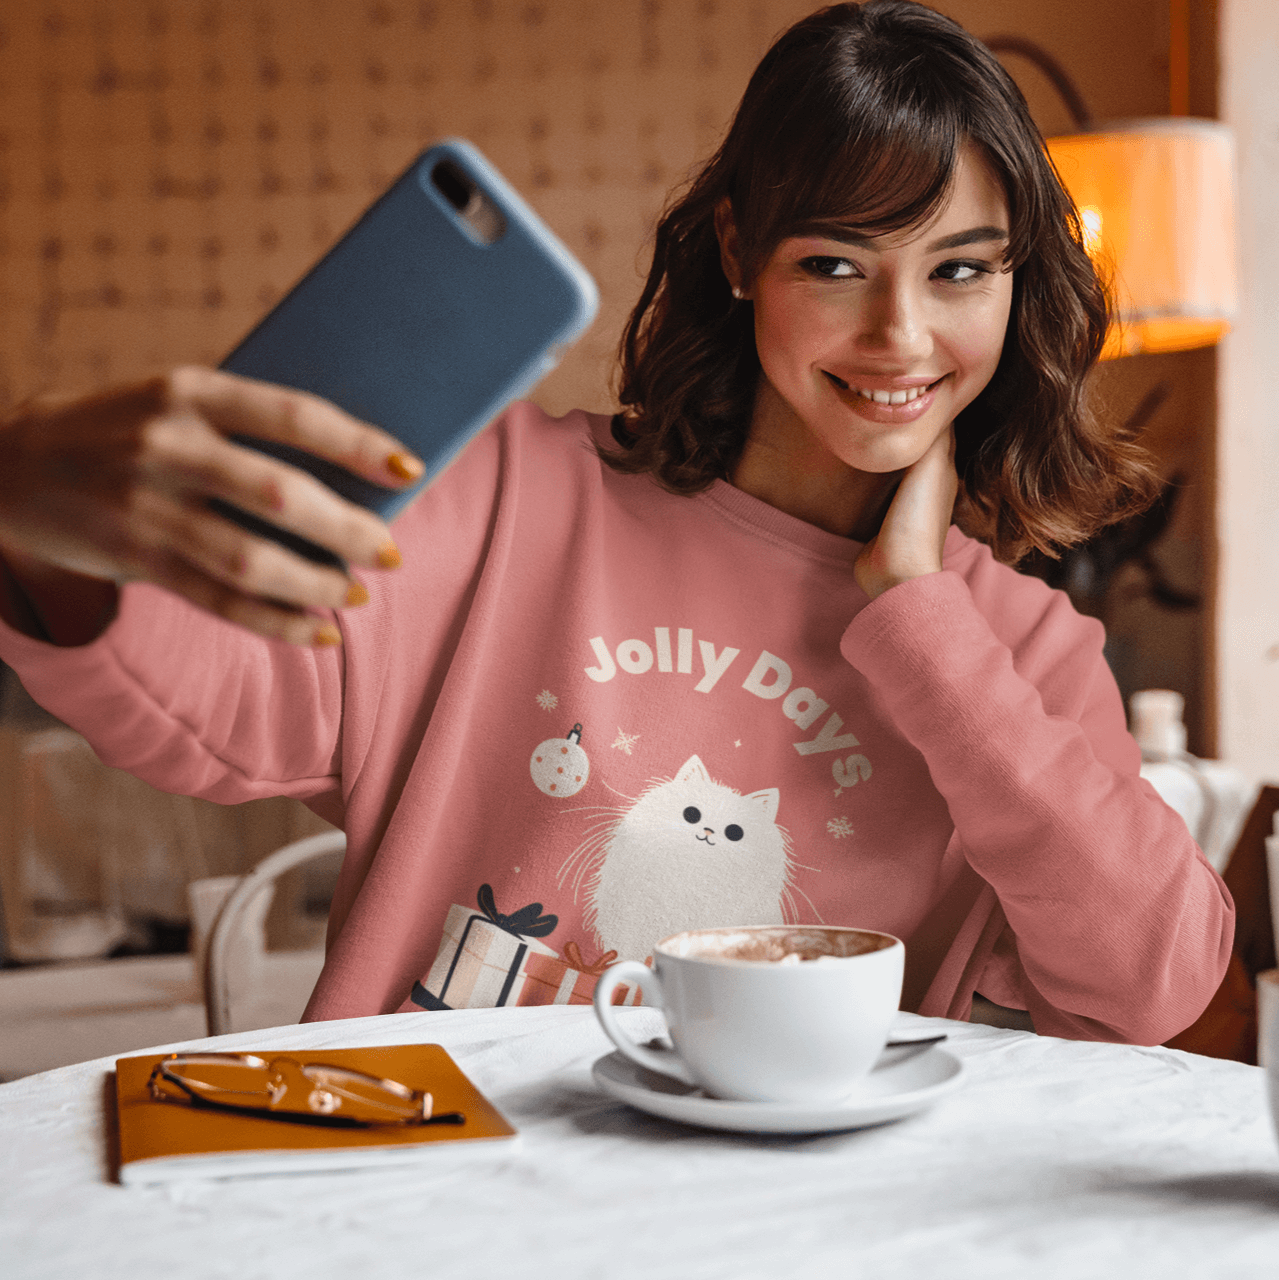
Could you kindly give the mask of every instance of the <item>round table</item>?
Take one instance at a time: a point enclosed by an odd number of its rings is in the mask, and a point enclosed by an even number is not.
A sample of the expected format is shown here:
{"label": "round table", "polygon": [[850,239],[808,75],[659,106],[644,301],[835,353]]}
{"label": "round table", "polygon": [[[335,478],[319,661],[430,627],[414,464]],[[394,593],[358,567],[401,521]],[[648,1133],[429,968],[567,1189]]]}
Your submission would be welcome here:
{"label": "round table", "polygon": [[[903,1035],[941,1028],[968,1069],[963,1087],[921,1114],[879,1128],[809,1137],[757,1136],[689,1128],[639,1113],[597,1091],[588,1069],[611,1048],[585,1006],[406,1014],[272,1029],[189,1042],[183,1047],[294,1050],[401,1043],[439,1042],[521,1131],[521,1145],[462,1163],[448,1157],[403,1168],[123,1187],[112,1181],[104,1129],[112,1060],[83,1063],[0,1085],[0,1271],[8,1280],[163,1277],[167,1280],[409,1276],[576,1280],[809,1277],[1106,1277],[1230,1277],[1273,1274],[1279,1265],[1279,1160],[1259,1069],[1163,1049],[1093,1044],[901,1014]],[[660,1015],[642,1008],[621,1011],[638,1039],[661,1031]]]}

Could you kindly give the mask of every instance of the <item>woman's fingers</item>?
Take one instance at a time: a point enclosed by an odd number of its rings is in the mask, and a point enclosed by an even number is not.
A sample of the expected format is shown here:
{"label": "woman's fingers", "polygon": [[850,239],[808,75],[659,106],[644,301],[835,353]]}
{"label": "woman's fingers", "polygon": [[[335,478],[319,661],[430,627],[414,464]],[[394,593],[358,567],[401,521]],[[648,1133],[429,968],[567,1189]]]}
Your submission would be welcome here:
{"label": "woman's fingers", "polygon": [[878,532],[860,554],[853,568],[859,584],[873,599],[890,587],[913,578],[940,571],[944,548],[959,484],[954,465],[954,436],[952,427],[939,434],[921,458],[905,471]]}
{"label": "woman's fingers", "polygon": [[396,489],[422,477],[423,463],[388,433],[354,418],[332,404],[313,395],[206,368],[184,367],[163,376],[159,388],[169,411],[194,411],[222,433],[249,435],[299,448],[335,463],[376,484]]}
{"label": "woman's fingers", "polygon": [[295,608],[338,609],[367,602],[368,594],[364,586],[336,569],[301,559],[276,543],[255,537],[209,511],[202,502],[185,500],[154,490],[140,494],[132,513],[137,535],[146,540],[135,555],[139,574],[157,581],[162,573],[172,574],[176,563],[183,562],[208,579],[236,593]]}
{"label": "woman's fingers", "polygon": [[179,556],[170,555],[153,562],[148,576],[151,581],[213,614],[267,638],[304,646],[320,646],[340,644],[340,633],[332,621],[237,589],[207,575]]}
{"label": "woman's fingers", "polygon": [[941,552],[950,523],[957,491],[957,475],[954,468],[954,440],[953,427],[938,435],[920,460],[907,470],[897,491],[885,525],[892,525],[891,532],[900,552],[911,560],[926,556],[940,567]]}
{"label": "woman's fingers", "polygon": [[347,501],[309,474],[258,452],[236,445],[203,423],[171,415],[149,427],[147,445],[139,465],[157,487],[201,502],[213,496],[328,548],[351,563],[368,567],[385,566],[393,540],[386,523],[372,513]]}

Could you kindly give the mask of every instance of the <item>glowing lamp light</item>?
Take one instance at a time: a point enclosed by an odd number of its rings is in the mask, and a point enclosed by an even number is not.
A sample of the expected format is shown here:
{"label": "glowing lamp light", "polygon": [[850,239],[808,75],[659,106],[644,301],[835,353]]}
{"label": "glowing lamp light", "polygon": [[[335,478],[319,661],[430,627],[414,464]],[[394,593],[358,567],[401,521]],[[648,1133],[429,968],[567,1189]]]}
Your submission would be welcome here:
{"label": "glowing lamp light", "polygon": [[1047,139],[1048,152],[1079,210],[1086,248],[1113,285],[1117,317],[1103,352],[1103,360],[1143,352],[1171,352],[1214,344],[1228,331],[1237,303],[1234,234],[1234,154],[1231,129],[1209,120],[1174,117],[1111,124],[1097,130]]}

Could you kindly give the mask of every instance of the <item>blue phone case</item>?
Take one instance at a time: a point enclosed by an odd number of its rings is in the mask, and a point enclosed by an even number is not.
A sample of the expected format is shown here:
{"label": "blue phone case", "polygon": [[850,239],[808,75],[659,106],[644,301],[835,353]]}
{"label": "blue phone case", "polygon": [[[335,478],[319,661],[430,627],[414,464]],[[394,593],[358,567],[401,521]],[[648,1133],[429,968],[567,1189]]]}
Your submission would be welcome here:
{"label": "blue phone case", "polygon": [[[587,328],[599,306],[597,289],[589,274],[476,149],[462,140],[447,140],[424,152],[336,245],[228,356],[221,366],[231,372],[312,392],[392,434],[422,458],[426,475],[408,490],[384,489],[308,453],[272,442],[236,436],[246,444],[310,472],[344,496],[390,520],[437,477],[475,434],[554,366],[561,351]],[[461,171],[499,212],[504,225],[490,243],[481,238],[431,177],[443,161]],[[320,562],[342,564],[331,552],[215,499],[215,510]]]}

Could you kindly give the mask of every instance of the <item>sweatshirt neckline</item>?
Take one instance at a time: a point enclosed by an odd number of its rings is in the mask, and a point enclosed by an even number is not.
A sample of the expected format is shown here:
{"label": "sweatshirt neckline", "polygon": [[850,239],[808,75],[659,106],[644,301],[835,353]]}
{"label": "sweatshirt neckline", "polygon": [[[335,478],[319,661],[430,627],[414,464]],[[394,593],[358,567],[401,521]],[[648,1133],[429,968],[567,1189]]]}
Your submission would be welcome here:
{"label": "sweatshirt neckline", "polygon": [[[832,533],[777,508],[721,479],[716,479],[708,488],[693,495],[693,500],[715,509],[719,515],[751,534],[769,543],[850,569],[865,544],[852,538]],[[945,566],[971,542],[953,523],[948,530],[943,553]],[[611,441],[610,418],[605,415],[589,415],[599,419],[591,424],[598,439]]]}
{"label": "sweatshirt neckline", "polygon": [[709,488],[696,495],[698,499],[738,525],[774,544],[781,544],[820,558],[850,566],[864,546],[862,542],[830,532],[779,509],[721,479],[716,479]]}
{"label": "sweatshirt neckline", "polygon": [[[770,505],[721,479],[696,496],[736,524],[774,544],[780,544],[817,558],[850,567],[865,544],[855,539],[831,533]],[[943,567],[957,567],[954,562],[972,542],[953,523],[948,530],[943,550]]]}

